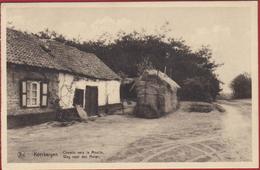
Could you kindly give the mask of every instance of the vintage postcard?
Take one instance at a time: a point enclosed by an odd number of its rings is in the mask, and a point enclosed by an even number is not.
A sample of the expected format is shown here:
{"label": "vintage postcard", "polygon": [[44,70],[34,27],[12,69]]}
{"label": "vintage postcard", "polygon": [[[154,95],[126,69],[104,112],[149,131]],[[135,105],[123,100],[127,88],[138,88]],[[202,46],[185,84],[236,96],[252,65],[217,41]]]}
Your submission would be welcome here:
{"label": "vintage postcard", "polygon": [[214,2],[142,2],[28,3],[1,3],[1,145],[3,170],[59,169],[116,169],[209,168],[255,168],[259,167],[258,128],[258,48],[257,1]]}

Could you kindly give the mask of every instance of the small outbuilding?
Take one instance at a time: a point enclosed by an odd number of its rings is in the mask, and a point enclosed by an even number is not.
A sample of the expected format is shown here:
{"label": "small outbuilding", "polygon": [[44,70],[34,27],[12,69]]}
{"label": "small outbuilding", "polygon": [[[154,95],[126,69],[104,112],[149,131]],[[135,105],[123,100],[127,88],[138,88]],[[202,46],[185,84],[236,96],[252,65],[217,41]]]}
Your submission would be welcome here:
{"label": "small outbuilding", "polygon": [[177,83],[165,74],[163,73],[158,70],[146,70],[140,77],[137,81],[136,79],[135,87],[137,95],[137,103],[134,111],[135,115],[139,117],[150,118],[156,118],[160,117],[165,114],[173,111],[177,109],[178,105],[177,91],[180,87]]}

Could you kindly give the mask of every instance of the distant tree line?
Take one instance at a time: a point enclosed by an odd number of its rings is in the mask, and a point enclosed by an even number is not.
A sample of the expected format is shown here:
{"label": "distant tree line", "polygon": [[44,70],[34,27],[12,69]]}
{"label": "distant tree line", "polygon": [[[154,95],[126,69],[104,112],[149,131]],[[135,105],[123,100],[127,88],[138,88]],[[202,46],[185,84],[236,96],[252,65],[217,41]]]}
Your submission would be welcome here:
{"label": "distant tree line", "polygon": [[182,100],[214,101],[221,90],[220,85],[221,83],[214,71],[221,65],[216,63],[212,58],[212,50],[207,46],[203,46],[196,51],[192,51],[191,47],[185,44],[185,40],[176,39],[168,37],[164,33],[156,34],[157,35],[137,32],[136,31],[129,33],[119,32],[114,40],[111,40],[105,36],[95,41],[85,41],[81,42],[76,39],[68,40],[62,35],[52,31],[46,30],[36,34],[38,37],[50,39],[50,38],[55,40],[77,48],[84,51],[96,54],[99,58],[122,77],[136,77],[140,75],[144,69],[149,68],[157,69],[163,72],[166,71],[167,75],[177,82],[181,86],[181,90],[178,92],[179,96]]}

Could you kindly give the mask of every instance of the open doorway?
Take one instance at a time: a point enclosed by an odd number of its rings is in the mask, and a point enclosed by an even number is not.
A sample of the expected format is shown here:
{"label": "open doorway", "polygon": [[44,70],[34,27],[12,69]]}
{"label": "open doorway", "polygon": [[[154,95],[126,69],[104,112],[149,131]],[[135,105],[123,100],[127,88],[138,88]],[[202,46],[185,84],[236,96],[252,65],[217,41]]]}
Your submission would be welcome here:
{"label": "open doorway", "polygon": [[74,106],[79,105],[82,107],[83,107],[84,94],[84,90],[80,89],[75,89],[74,97],[73,100],[73,104]]}
{"label": "open doorway", "polygon": [[92,116],[97,115],[98,111],[98,90],[97,86],[86,86],[85,97],[85,108],[89,116]]}

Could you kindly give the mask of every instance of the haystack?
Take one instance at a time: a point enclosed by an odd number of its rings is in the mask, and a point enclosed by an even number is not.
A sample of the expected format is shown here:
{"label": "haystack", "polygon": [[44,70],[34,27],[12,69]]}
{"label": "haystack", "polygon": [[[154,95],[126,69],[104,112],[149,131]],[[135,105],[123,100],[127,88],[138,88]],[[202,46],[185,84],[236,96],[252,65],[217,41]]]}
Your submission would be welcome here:
{"label": "haystack", "polygon": [[134,111],[135,115],[139,117],[150,118],[156,118],[160,117],[166,113],[172,112],[173,111],[177,109],[178,103],[177,95],[177,91],[180,87],[178,84],[165,74],[157,70],[146,70],[141,76],[138,80],[136,80],[135,86],[137,94],[137,103]]}

